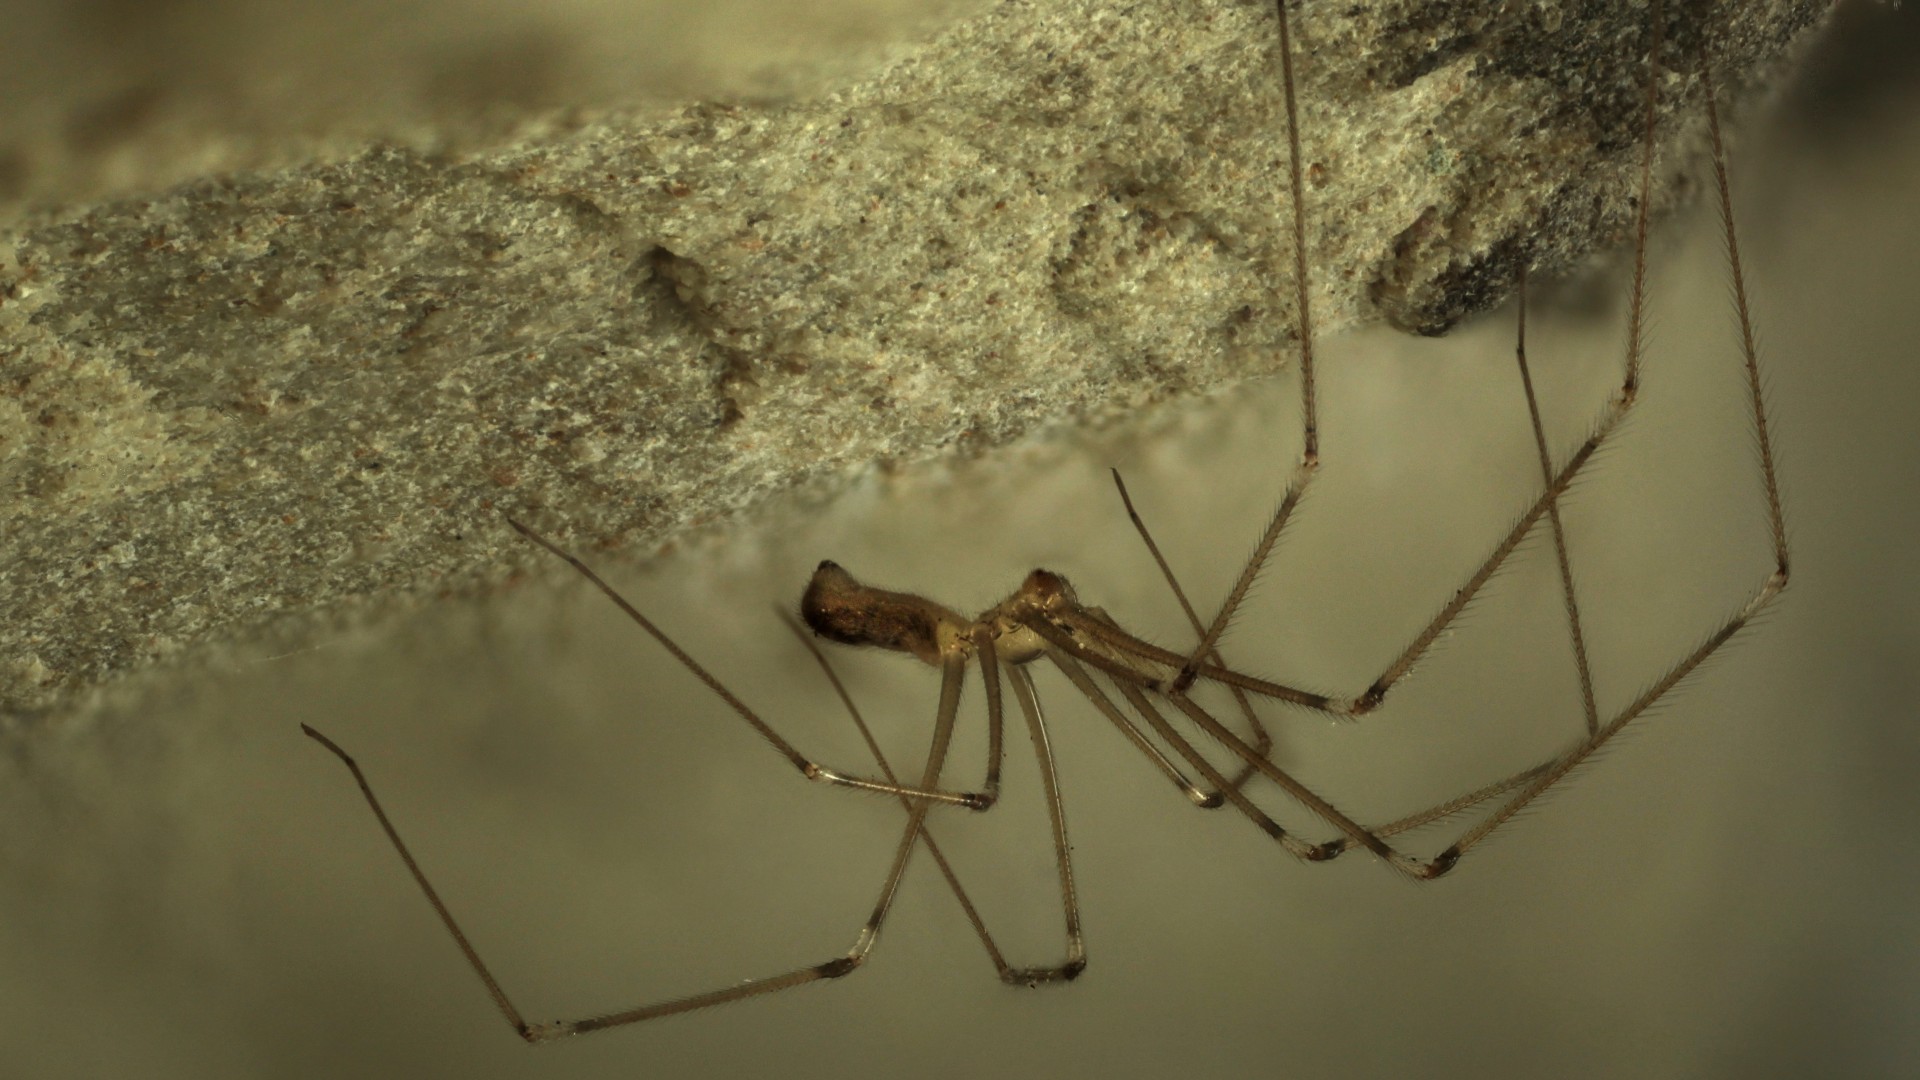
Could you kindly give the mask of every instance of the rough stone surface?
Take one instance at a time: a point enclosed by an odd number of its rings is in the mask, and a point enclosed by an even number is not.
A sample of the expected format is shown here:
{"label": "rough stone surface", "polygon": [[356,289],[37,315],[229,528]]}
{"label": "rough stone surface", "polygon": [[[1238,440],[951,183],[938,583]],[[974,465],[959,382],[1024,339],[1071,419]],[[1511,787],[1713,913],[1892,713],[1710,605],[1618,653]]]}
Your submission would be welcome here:
{"label": "rough stone surface", "polygon": [[[164,658],[288,620],[406,608],[433,594],[487,589],[536,557],[498,519],[522,514],[580,549],[655,546],[689,525],[727,517],[777,491],[830,482],[862,466],[998,445],[1051,422],[1100,416],[1285,368],[1293,351],[1283,131],[1273,10],[1261,3],[1068,1],[987,5],[827,92],[768,101],[640,107],[499,124],[490,139],[393,141],[276,171],[210,174],[179,187],[83,206],[18,212],[0,243],[0,710],[37,711]],[[1470,4],[1382,0],[1362,5],[1303,4],[1295,15],[1316,325],[1322,333],[1382,318],[1430,334],[1503,299],[1520,267],[1551,273],[1625,234],[1647,51],[1644,7],[1607,3]],[[1823,0],[1751,0],[1671,17],[1672,63],[1705,39],[1729,83],[1759,84],[1829,5]],[[1697,80],[1672,74],[1663,80],[1661,189],[1683,188],[1700,109]],[[42,192],[30,159],[13,161],[15,193]]]}

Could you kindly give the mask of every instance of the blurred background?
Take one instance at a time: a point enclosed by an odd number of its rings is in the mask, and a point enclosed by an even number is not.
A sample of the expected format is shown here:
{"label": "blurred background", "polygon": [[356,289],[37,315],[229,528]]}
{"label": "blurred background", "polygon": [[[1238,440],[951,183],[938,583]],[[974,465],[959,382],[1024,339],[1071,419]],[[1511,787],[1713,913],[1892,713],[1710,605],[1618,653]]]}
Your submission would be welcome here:
{"label": "blurred background", "polygon": [[403,0],[291,0],[0,0],[6,35],[0,42],[0,211],[22,204],[71,203],[152,190],[212,173],[351,155],[375,139],[446,153],[478,151],[598,112],[664,109],[690,99],[790,98],[869,69],[988,0],[708,0],[692,4],[666,0]]}
{"label": "blurred background", "polygon": [[[1361,857],[1298,865],[1230,810],[1192,810],[1055,674],[1040,672],[1068,804],[1092,967],[1071,988],[1003,988],[926,859],[917,860],[871,965],[843,981],[530,1051],[513,1038],[393,857],[345,771],[297,728],[319,726],[357,755],[436,882],[525,1013],[585,1016],[828,960],[850,945],[877,891],[903,817],[896,803],[808,786],[609,605],[563,574],[379,633],[346,633],[295,653],[266,643],[221,679],[146,684],[138,698],[0,756],[0,1076],[329,1076],[879,1075],[1911,1076],[1920,1057],[1919,785],[1920,385],[1910,346],[1920,171],[1920,15],[1852,2],[1781,102],[1738,136],[1735,182],[1795,542],[1795,583],[1780,607],[1587,769],[1432,885],[1411,886]],[[873,476],[827,507],[793,502],[650,563],[601,569],[810,754],[857,771],[865,752],[808,656],[778,620],[820,558],[970,612],[989,606],[1043,564],[1146,637],[1183,643],[1183,621],[1127,524],[1105,470],[1120,467],[1183,581],[1205,608],[1239,569],[1297,451],[1297,385],[1285,377],[1092,434],[1067,432],[972,463]],[[878,60],[963,5],[577,5],[581,21],[499,0],[491,5],[11,4],[4,49],[9,146],[26,145],[74,113],[33,93],[36,65],[74,64],[115,86],[145,65],[193,65],[209,89],[150,132],[131,105],[102,107],[127,155],[169,154],[179,116],[234,131],[220,166],[288,160],[355,132],[396,138],[456,102],[615,103],[713,93],[793,93]],[[1538,484],[1505,310],[1440,343],[1370,335],[1329,342],[1323,362],[1324,473],[1225,650],[1237,667],[1339,693],[1364,687],[1481,559]],[[1566,510],[1603,712],[1613,712],[1742,603],[1769,565],[1722,264],[1705,207],[1659,232],[1644,404]],[[1381,712],[1355,725],[1269,708],[1279,759],[1356,817],[1385,820],[1537,760],[1574,740],[1581,722],[1550,547],[1536,541]],[[988,816],[937,815],[935,828],[1017,964],[1057,958],[1059,914],[1032,758],[1012,728],[1005,803]],[[1538,292],[1528,338],[1555,447],[1571,448],[1617,378],[1625,315],[1618,266]],[[906,659],[869,654],[835,660],[899,763],[924,752],[937,677]],[[222,89],[226,69],[311,50],[334,57],[378,108],[318,93],[290,63],[283,97],[243,101]],[[448,41],[440,75],[392,71],[384,51],[405,34]],[[95,197],[120,183],[95,154],[68,173],[69,198]],[[509,104],[457,138],[503,139],[537,109]],[[984,740],[970,710],[952,775],[975,774]],[[237,124],[219,110],[309,110],[313,122]],[[1412,844],[1431,853],[1454,835],[1435,828]],[[7,199],[52,199],[22,179]]]}

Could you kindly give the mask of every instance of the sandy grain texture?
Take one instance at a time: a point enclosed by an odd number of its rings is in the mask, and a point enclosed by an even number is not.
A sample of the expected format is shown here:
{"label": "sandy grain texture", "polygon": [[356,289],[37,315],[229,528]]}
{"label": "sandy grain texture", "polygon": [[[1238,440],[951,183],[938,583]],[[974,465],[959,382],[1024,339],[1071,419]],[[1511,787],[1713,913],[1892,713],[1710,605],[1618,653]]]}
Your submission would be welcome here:
{"label": "sandy grain texture", "polygon": [[[434,596],[488,593],[532,557],[499,526],[503,511],[532,517],[587,551],[644,550],[789,490],[832,491],[860,469],[1001,445],[1051,422],[1094,421],[1285,368],[1294,348],[1273,11],[1262,3],[1074,2],[701,8],[666,3],[542,9],[335,5],[262,14],[244,5],[18,7],[6,36],[15,84],[0,177],[14,215],[0,247],[0,709],[38,713],[161,660],[215,664],[220,645],[272,633],[298,644],[338,621],[409,613]],[[1300,9],[1300,95],[1310,173],[1312,294],[1323,333],[1384,320],[1432,333],[1500,300],[1522,264],[1548,273],[1622,237],[1646,34],[1641,9],[1622,5],[1385,3]],[[1679,49],[1707,38],[1733,84],[1762,79],[1827,5],[1811,0],[1751,0],[1672,20]],[[1688,81],[1673,78],[1668,108],[1698,115]],[[1669,153],[1660,187],[1671,193],[1687,155]],[[1662,141],[1684,147],[1694,127],[1674,120]]]}

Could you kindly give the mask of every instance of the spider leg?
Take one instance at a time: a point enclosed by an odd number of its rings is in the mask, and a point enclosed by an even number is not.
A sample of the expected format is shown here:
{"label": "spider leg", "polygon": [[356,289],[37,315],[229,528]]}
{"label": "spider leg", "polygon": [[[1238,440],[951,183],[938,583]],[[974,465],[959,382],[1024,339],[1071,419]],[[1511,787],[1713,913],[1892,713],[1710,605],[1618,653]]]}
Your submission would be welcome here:
{"label": "spider leg", "polygon": [[[1597,733],[1599,725],[1597,703],[1584,636],[1582,622],[1559,503],[1556,498],[1548,508],[1571,643],[1580,685],[1586,730],[1589,738]],[[1544,484],[1552,485],[1552,464],[1525,348],[1527,285],[1526,269],[1522,266],[1518,285],[1518,313],[1515,351]]]}
{"label": "spider leg", "polygon": [[[998,730],[1002,706],[999,677],[1004,670],[1025,719],[1039,767],[1057,865],[1067,941],[1067,958],[1058,965],[1015,968],[1008,964],[947,859],[942,854],[923,821],[919,831],[1004,983],[1032,986],[1073,980],[1086,968],[1086,957],[1072,867],[1063,799],[1060,792],[1054,755],[1042,712],[1029,676],[1021,666],[1006,664],[999,657],[992,625],[980,622],[971,628],[971,644],[981,663],[993,729]],[[889,781],[896,779],[870,730],[828,662],[804,631],[789,621],[829,678]],[[928,803],[902,793],[897,796],[910,813]]]}
{"label": "spider leg", "polygon": [[1007,674],[1026,721],[1039,765],[1045,798],[1047,802],[1064,914],[1067,940],[1067,958],[1061,965],[1002,971],[1003,980],[1011,983],[1031,985],[1074,979],[1086,968],[1086,955],[1074,882],[1063,799],[1060,792],[1054,758],[1043,715],[1029,675],[1023,667],[1008,665]]}
{"label": "spider leg", "polygon": [[[358,763],[327,736],[303,723],[302,730],[341,760],[353,775],[375,817],[422,892],[511,1026],[525,1041],[536,1043],[687,1012],[779,991],[815,981],[842,977],[859,968],[873,949],[923,829],[931,801],[909,798],[908,820],[879,895],[853,946],[843,955],[821,963],[734,984],[721,989],[586,1018],[548,1022],[528,1022],[511,1001],[438,894],[383,809]],[[937,782],[947,754],[968,660],[966,653],[956,650],[945,655],[939,710],[920,788],[932,789]]]}
{"label": "spider leg", "polygon": [[[1643,112],[1643,133],[1627,345],[1622,380],[1595,427],[1558,474],[1552,474],[1547,453],[1542,448],[1543,475],[1548,476],[1544,490],[1482,564],[1402,652],[1361,695],[1337,709],[1355,717],[1376,709],[1396,682],[1401,681],[1513,553],[1544,513],[1553,517],[1570,620],[1579,639],[1578,616],[1558,520],[1558,501],[1601,444],[1619,425],[1638,399],[1644,336],[1648,230],[1660,53],[1664,27],[1662,3],[1655,0],[1651,14],[1652,28],[1647,89]],[[1525,362],[1522,335],[1518,352],[1531,415],[1535,416],[1537,445],[1544,446]],[[1589,706],[1589,734],[1597,734],[1597,710]],[[1586,673],[1583,642],[1578,645],[1583,677]],[[1582,684],[1591,698],[1590,676]]]}
{"label": "spider leg", "polygon": [[[1326,861],[1355,846],[1367,847],[1410,876],[1425,876],[1419,859],[1396,850],[1384,838],[1462,811],[1515,788],[1547,768],[1543,765],[1387,826],[1369,831],[1238,737],[1184,693],[1166,688],[1163,681],[1134,669],[1121,658],[1106,657],[1056,627],[1031,623],[1054,647],[1046,651],[1049,658],[1099,710],[1117,721],[1117,708],[1082,667],[1082,661],[1107,675],[1119,692],[1164,741],[1222,793],[1223,797],[1291,855],[1305,861]],[[1148,692],[1160,695],[1179,709],[1203,731],[1229,747],[1251,768],[1271,779],[1298,802],[1342,831],[1343,838],[1329,843],[1311,843],[1288,830],[1250,800],[1238,785],[1228,784],[1222,774],[1153,705]]]}
{"label": "spider leg", "polygon": [[1306,239],[1304,184],[1293,66],[1293,48],[1287,0],[1276,0],[1280,63],[1289,152],[1288,175],[1291,199],[1291,225],[1302,410],[1302,455],[1288,481],[1283,497],[1243,570],[1193,650],[1185,658],[1173,683],[1177,689],[1186,690],[1199,676],[1282,535],[1319,466],[1316,382]]}
{"label": "spider leg", "polygon": [[[1295,836],[1252,803],[1239,788],[1227,783],[1224,776],[1181,737],[1140,692],[1140,686],[1148,681],[1133,671],[1116,672],[1114,667],[1076,648],[1063,646],[1053,632],[1046,635],[1054,646],[1045,654],[1096,708],[1124,729],[1132,728],[1112,701],[1078,662],[1085,659],[1110,676],[1119,690],[1156,731],[1210,783],[1220,790],[1223,797],[1299,858],[1312,860],[1319,847]],[[1223,732],[1251,766],[1258,760],[1250,747],[1209,716],[1213,731]],[[1151,749],[1148,754],[1163,761],[1156,747]],[[1259,771],[1278,770],[1269,761]]]}
{"label": "spider leg", "polygon": [[[1158,769],[1195,805],[1204,808],[1217,806],[1221,797],[1233,798],[1227,789],[1233,786],[1206,776],[1219,792],[1210,796],[1191,781],[1180,770],[1072,660],[1076,658],[1090,662],[1110,674],[1115,674],[1115,682],[1135,681],[1148,682],[1147,677],[1115,660],[1092,653],[1057,629],[1041,621],[1030,625],[1056,647],[1046,654],[1088,700]],[[1195,762],[1203,771],[1208,766]]]}
{"label": "spider leg", "polygon": [[[952,866],[930,831],[930,826],[922,823],[920,836],[996,969],[1004,981],[1012,981],[1013,972]],[[785,625],[792,631],[816,662],[846,709],[885,778],[891,783],[898,783],[898,778],[849,692],[825,655],[806,631],[783,610],[780,614]],[[897,795],[904,809],[911,812],[914,802],[909,795]]]}
{"label": "spider leg", "polygon": [[1432,861],[1436,874],[1452,866],[1463,854],[1587,760],[1621,730],[1649,710],[1753,620],[1784,591],[1790,579],[1790,559],[1776,469],[1772,451],[1750,309],[1739,252],[1732,197],[1710,61],[1702,43],[1699,53],[1700,78],[1705,83],[1711,158],[1747,388],[1774,564],[1751,597],[1693,650],[1669,668],[1635,700],[1568,754],[1557,760],[1487,818],[1474,825]]}
{"label": "spider leg", "polygon": [[[1141,516],[1137,511],[1119,471],[1114,468],[1111,472],[1128,517],[1157,565],[1196,634],[1204,636],[1206,632],[1188,598]],[[1256,752],[1263,756],[1269,755],[1272,745],[1271,735],[1255,713],[1243,689],[1232,685],[1230,691],[1243,718],[1253,733]],[[1226,786],[1241,788],[1256,773],[1252,766],[1245,764]],[[1226,664],[1217,647],[1204,658],[1208,663],[1224,668]],[[1210,794],[1214,805],[1218,805],[1222,789],[1218,788]]]}
{"label": "spider leg", "polygon": [[[989,709],[989,757],[986,780],[979,791],[968,792],[897,784],[831,769],[806,757],[671,638],[583,562],[516,519],[508,518],[508,524],[528,539],[569,564],[636,623],[809,780],[883,794],[901,795],[979,810],[989,809],[998,798],[1002,746],[1001,717],[998,708]],[[997,695],[997,684],[989,687],[989,693]]]}
{"label": "spider leg", "polygon": [[[1646,713],[1751,622],[1785,590],[1790,578],[1790,559],[1744,275],[1740,261],[1731,190],[1710,64],[1703,45],[1698,59],[1706,88],[1710,151],[1737,324],[1774,564],[1749,598],[1685,656],[1670,666],[1639,696],[1566,753],[1487,787],[1419,812],[1383,828],[1352,834],[1343,822],[1319,811],[1348,835],[1326,846],[1326,858],[1353,847],[1366,847],[1420,878],[1437,877],[1451,869],[1464,854],[1584,763],[1628,725]],[[1565,483],[1634,400],[1638,385],[1644,309],[1647,194],[1652,158],[1652,116],[1658,79],[1659,5],[1655,5],[1654,73],[1649,80],[1646,127],[1626,374],[1605,419],[1516,529],[1531,525],[1565,488]],[[1412,860],[1384,843],[1384,836],[1448,816],[1503,794],[1510,797],[1430,860]],[[1201,712],[1195,721],[1212,725],[1223,742],[1278,781],[1277,769],[1254,760],[1253,751]],[[1431,627],[1403,657],[1400,675],[1437,632]],[[1462,604],[1458,597],[1434,624],[1442,628]],[[1476,588],[1489,569],[1484,567],[1468,587]],[[1571,582],[1563,563],[1563,582]]]}
{"label": "spider leg", "polygon": [[[1587,733],[1590,740],[1599,730],[1596,700],[1563,522],[1557,500],[1548,506],[1570,636],[1579,681]],[[1561,759],[1553,758],[1501,780],[1368,831],[1383,839],[1461,813],[1517,788],[1551,769]],[[1518,284],[1516,357],[1544,482],[1551,487],[1553,480],[1552,464],[1526,352],[1527,276],[1523,265]]]}
{"label": "spider leg", "polygon": [[[1548,514],[1636,403],[1638,394],[1638,351],[1636,346],[1627,374],[1596,426],[1463,585],[1363,693],[1353,698],[1343,698],[1266,680],[1223,667],[1208,657],[1198,659],[1159,648],[1079,612],[1063,612],[1059,621],[1117,650],[1154,662],[1175,665],[1180,672],[1164,684],[1168,692],[1184,692],[1194,681],[1203,679],[1341,717],[1360,717],[1379,707],[1392,687],[1403,679],[1494,576],[1542,518]],[[1636,342],[1640,333],[1636,320],[1634,335]],[[1636,276],[1636,294],[1643,284]],[[1265,558],[1256,550],[1255,560]]]}
{"label": "spider leg", "polygon": [[[1631,340],[1625,379],[1593,433],[1558,475],[1546,468],[1546,488],[1479,568],[1421,632],[1363,693],[1351,699],[1329,698],[1268,681],[1235,677],[1218,662],[1216,647],[1288,525],[1319,464],[1313,337],[1307,271],[1304,191],[1294,83],[1290,21],[1284,0],[1276,2],[1289,155],[1288,176],[1290,190],[1303,432],[1303,454],[1249,559],[1193,650],[1181,659],[1178,673],[1169,684],[1174,692],[1184,692],[1200,677],[1342,716],[1362,716],[1379,706],[1392,686],[1404,677],[1518,547],[1543,513],[1552,515],[1559,544],[1558,499],[1637,399],[1647,203],[1651,159],[1652,91],[1650,86],[1647,149],[1643,164]],[[1565,575],[1566,594],[1576,639],[1580,636],[1569,572]]]}

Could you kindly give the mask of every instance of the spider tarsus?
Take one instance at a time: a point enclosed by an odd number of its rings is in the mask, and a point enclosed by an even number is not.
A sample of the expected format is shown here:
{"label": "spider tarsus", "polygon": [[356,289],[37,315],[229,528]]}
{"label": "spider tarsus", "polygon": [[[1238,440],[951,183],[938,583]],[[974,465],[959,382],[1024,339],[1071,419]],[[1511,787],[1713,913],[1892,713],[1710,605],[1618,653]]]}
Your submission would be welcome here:
{"label": "spider tarsus", "polygon": [[1333,701],[1329,703],[1328,711],[1347,718],[1355,718],[1364,716],[1375,710],[1383,703],[1387,688],[1377,682],[1357,698],[1341,701]]}
{"label": "spider tarsus", "polygon": [[1457,844],[1449,847],[1438,854],[1432,861],[1425,865],[1422,875],[1425,880],[1431,880],[1442,876],[1450,871],[1458,862],[1462,853]]}
{"label": "spider tarsus", "polygon": [[1007,969],[1002,973],[1002,980],[1006,985],[1037,989],[1043,986],[1073,981],[1086,969],[1086,961],[1082,958],[1076,958],[1058,967]]}
{"label": "spider tarsus", "polygon": [[849,955],[823,963],[814,968],[814,972],[819,978],[833,979],[843,977],[860,967],[863,961],[861,957]]}
{"label": "spider tarsus", "polygon": [[1216,809],[1223,805],[1225,801],[1223,794],[1219,792],[1203,793],[1201,797],[1192,800],[1197,807],[1204,809]]}
{"label": "spider tarsus", "polygon": [[356,761],[337,744],[328,737],[316,729],[303,722],[300,726],[303,733],[310,738],[318,742],[342,760],[350,769],[356,767]]}
{"label": "spider tarsus", "polygon": [[1325,842],[1312,849],[1306,856],[1307,860],[1313,862],[1320,862],[1332,860],[1347,851],[1350,846],[1347,840],[1343,838]]}
{"label": "spider tarsus", "polygon": [[530,1044],[537,1044],[576,1034],[582,1029],[578,1025],[564,1022],[550,1023],[522,1023],[517,1026],[517,1032],[523,1040]]}

